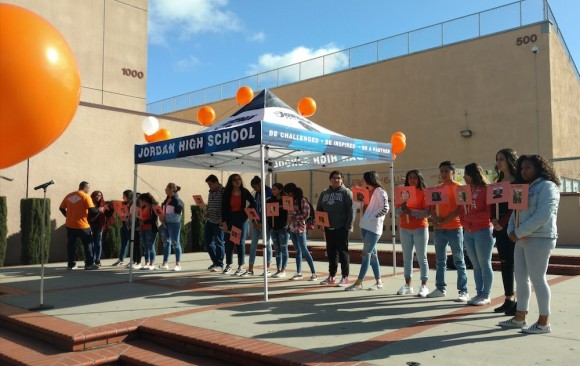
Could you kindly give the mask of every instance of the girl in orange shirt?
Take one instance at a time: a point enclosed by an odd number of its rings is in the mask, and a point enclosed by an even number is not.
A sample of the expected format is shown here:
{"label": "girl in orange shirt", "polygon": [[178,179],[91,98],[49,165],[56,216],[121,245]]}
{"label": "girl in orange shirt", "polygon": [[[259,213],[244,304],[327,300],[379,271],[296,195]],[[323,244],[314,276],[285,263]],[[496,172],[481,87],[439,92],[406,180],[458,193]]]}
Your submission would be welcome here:
{"label": "girl in orange shirt", "polygon": [[412,186],[416,188],[416,200],[410,203],[404,202],[396,209],[396,213],[400,218],[400,236],[403,253],[404,271],[405,283],[396,293],[400,295],[411,294],[415,293],[411,285],[413,265],[413,247],[415,247],[416,254],[420,269],[420,278],[422,283],[418,293],[418,297],[426,297],[429,292],[427,285],[429,268],[427,258],[427,248],[429,236],[427,219],[430,215],[429,208],[425,206],[425,195],[423,190],[425,187],[424,179],[419,170],[411,170],[406,173],[405,186]]}

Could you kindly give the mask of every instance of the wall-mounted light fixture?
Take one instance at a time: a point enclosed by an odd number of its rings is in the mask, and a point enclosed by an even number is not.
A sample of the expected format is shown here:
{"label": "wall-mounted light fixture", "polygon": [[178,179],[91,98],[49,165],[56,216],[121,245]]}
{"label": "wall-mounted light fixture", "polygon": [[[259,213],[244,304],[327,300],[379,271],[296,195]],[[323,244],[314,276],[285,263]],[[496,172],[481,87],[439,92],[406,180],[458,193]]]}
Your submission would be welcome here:
{"label": "wall-mounted light fixture", "polygon": [[467,138],[471,137],[473,133],[472,130],[468,129],[464,130],[461,130],[460,133],[461,137]]}

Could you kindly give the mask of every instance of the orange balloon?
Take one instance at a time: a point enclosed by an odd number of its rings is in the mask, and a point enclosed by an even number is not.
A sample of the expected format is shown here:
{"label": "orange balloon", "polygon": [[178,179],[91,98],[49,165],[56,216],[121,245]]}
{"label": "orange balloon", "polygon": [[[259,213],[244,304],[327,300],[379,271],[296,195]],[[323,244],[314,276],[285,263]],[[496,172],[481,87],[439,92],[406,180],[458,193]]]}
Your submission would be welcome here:
{"label": "orange balloon", "polygon": [[207,126],[209,125],[215,120],[216,116],[215,112],[213,108],[209,106],[203,106],[198,110],[197,115],[198,120],[202,125]]}
{"label": "orange balloon", "polygon": [[247,104],[251,102],[254,97],[254,93],[252,89],[247,86],[243,86],[238,89],[236,96],[236,100],[238,104],[242,106]]}
{"label": "orange balloon", "polygon": [[406,139],[404,136],[398,135],[394,135],[391,137],[392,153],[395,155],[397,155],[404,151],[406,147]]}
{"label": "orange balloon", "polygon": [[313,98],[307,97],[305,97],[299,100],[297,108],[301,115],[308,118],[309,117],[313,115],[316,111],[316,103]]}
{"label": "orange balloon", "polygon": [[154,142],[154,135],[155,134],[151,135],[144,134],[144,136],[145,140],[149,143]]}
{"label": "orange balloon", "polygon": [[402,132],[396,132],[391,136],[401,136],[406,142],[406,135]]}
{"label": "orange balloon", "polygon": [[0,3],[0,169],[14,165],[35,155],[49,146],[66,130],[75,114],[80,100],[80,74],[75,56],[67,42],[55,27],[38,15],[21,7]]}
{"label": "orange balloon", "polygon": [[164,128],[160,128],[159,130],[152,135],[144,135],[146,141],[150,143],[166,140],[171,138],[171,134],[169,130]]}

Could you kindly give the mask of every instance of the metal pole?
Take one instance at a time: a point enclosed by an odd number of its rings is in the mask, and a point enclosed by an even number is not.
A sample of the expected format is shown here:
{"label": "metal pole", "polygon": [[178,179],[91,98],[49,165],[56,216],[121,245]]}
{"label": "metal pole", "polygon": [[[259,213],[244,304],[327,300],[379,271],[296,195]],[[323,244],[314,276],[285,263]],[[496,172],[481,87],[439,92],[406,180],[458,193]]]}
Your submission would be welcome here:
{"label": "metal pole", "polygon": [[263,277],[264,283],[264,301],[268,301],[268,287],[267,264],[267,251],[268,243],[267,239],[266,206],[266,198],[265,181],[266,175],[265,166],[267,159],[268,161],[267,149],[265,149],[263,143],[260,146],[261,175],[261,193],[260,197],[261,203],[261,211],[262,233],[262,238],[264,246],[263,255],[263,263],[264,273]]}
{"label": "metal pole", "polygon": [[393,214],[394,206],[394,156],[390,166],[390,191],[391,213],[391,223],[392,247],[393,275],[397,274],[396,273],[396,251],[395,249],[396,233],[395,229],[396,221],[395,215]]}
{"label": "metal pole", "polygon": [[44,266],[45,258],[44,254],[45,250],[44,248],[45,238],[45,223],[46,201],[46,193],[47,187],[43,187],[44,194],[43,201],[43,206],[41,220],[41,241],[40,245],[41,255],[41,267],[40,290],[40,302],[38,306],[28,310],[34,311],[38,311],[42,310],[51,309],[55,307],[52,305],[48,305],[44,304],[44,295],[43,297],[44,289],[44,273],[45,275]]}

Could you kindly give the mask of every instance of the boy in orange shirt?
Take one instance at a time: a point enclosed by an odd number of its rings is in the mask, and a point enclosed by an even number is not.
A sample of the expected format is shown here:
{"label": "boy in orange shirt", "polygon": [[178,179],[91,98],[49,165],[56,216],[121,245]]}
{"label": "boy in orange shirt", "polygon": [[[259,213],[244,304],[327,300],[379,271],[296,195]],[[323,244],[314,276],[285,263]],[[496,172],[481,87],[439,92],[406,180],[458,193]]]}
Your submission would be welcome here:
{"label": "boy in orange shirt", "polygon": [[105,208],[95,208],[92,200],[88,193],[90,189],[89,183],[84,181],[79,184],[79,190],[69,193],[63,200],[59,208],[62,214],[66,217],[67,241],[68,270],[78,269],[75,262],[76,252],[76,241],[79,237],[83,243],[85,254],[85,270],[95,270],[100,267],[94,265],[93,256],[93,242],[91,229],[88,220],[89,212],[92,217],[99,212],[103,212]]}
{"label": "boy in orange shirt", "polygon": [[454,163],[450,161],[444,161],[439,165],[440,177],[443,183],[436,187],[447,187],[449,191],[449,202],[446,204],[439,204],[439,212],[437,215],[435,206],[431,206],[431,216],[433,220],[434,230],[434,237],[436,256],[436,289],[427,295],[428,298],[446,297],[446,286],[445,277],[446,273],[447,245],[449,245],[451,249],[455,266],[457,270],[457,289],[459,293],[457,301],[466,302],[470,299],[467,288],[467,282],[466,267],[464,259],[463,238],[463,232],[459,217],[459,208],[456,204],[454,190],[460,184],[454,180],[455,170]]}

